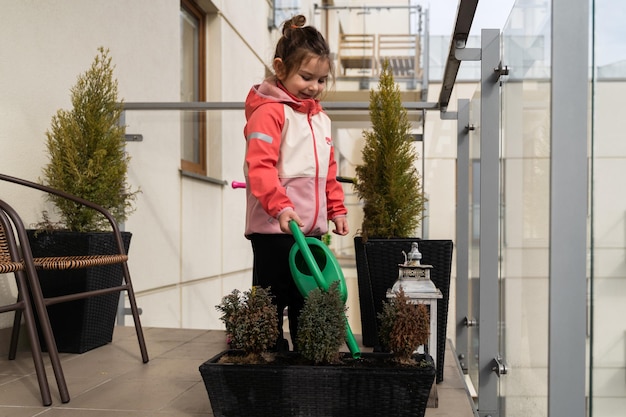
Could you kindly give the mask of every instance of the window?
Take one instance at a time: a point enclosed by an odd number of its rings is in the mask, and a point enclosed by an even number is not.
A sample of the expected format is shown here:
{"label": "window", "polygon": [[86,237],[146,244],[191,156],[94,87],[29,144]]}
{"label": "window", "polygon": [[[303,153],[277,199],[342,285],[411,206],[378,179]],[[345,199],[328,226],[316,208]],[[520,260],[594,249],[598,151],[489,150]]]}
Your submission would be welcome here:
{"label": "window", "polygon": [[[181,102],[197,102],[206,100],[206,94],[205,31],[205,16],[201,9],[191,0],[181,0],[180,19],[181,41]],[[207,171],[206,162],[206,116],[204,112],[185,111],[181,113],[181,165],[182,170],[205,175]]]}
{"label": "window", "polygon": [[300,13],[300,0],[274,0],[273,9],[273,21],[274,27],[278,28],[285,20],[291,18],[291,17]]}

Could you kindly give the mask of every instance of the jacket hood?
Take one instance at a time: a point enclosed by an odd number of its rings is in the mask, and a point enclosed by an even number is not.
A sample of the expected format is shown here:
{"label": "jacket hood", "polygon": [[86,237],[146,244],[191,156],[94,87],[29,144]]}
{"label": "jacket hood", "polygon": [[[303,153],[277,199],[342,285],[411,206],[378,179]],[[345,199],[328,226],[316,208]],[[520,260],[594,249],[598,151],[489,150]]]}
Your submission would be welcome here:
{"label": "jacket hood", "polygon": [[280,82],[269,77],[261,83],[253,86],[250,90],[245,103],[245,107],[246,119],[259,107],[268,103],[280,103],[288,105],[295,110],[302,113],[307,113],[312,115],[322,111],[319,101],[315,99],[300,100],[292,95],[284,88]]}

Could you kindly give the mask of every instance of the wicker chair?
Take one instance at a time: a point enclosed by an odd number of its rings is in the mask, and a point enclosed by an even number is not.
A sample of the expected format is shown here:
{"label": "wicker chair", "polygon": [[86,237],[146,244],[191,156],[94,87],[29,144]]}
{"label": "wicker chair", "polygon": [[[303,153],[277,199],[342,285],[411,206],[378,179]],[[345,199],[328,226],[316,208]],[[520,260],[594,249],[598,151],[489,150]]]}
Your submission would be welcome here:
{"label": "wicker chair", "polygon": [[[12,223],[4,225],[8,251],[15,255],[4,259],[7,264],[14,264],[13,268],[24,272],[31,292],[25,292],[23,284],[19,289],[19,297],[25,301],[30,298],[39,319],[41,331],[45,342],[56,378],[62,403],[69,402],[70,398],[61,365],[52,327],[47,312],[47,306],[60,303],[126,291],[129,301],[143,362],[147,363],[149,359],[127,262],[128,259],[118,225],[110,213],[101,207],[86,200],[46,186],[0,173],[0,180],[28,187],[65,198],[100,212],[109,221],[117,246],[117,253],[89,256],[84,255],[56,257],[34,258],[32,252],[25,226],[17,212],[5,202],[0,199],[0,207]],[[105,288],[51,297],[43,297],[37,270],[62,270],[79,269],[112,264],[121,264],[123,280],[122,284]],[[15,312],[15,319],[10,351],[10,358],[16,356],[17,342],[22,310],[31,334],[27,308],[17,308]],[[36,351],[39,345],[35,343],[32,348],[36,366],[38,361]],[[42,396],[46,405],[45,393],[42,387]],[[19,273],[15,275],[19,278]]]}
{"label": "wicker chair", "polygon": [[[16,250],[17,246],[15,242],[9,219],[4,210],[0,210],[0,273],[5,274],[13,273],[15,277],[18,291],[16,302],[7,304],[0,305],[0,313],[15,311],[22,311],[25,319],[25,326],[29,336],[32,354],[43,404],[47,406],[52,404],[50,390],[46,375],[35,322],[34,315],[26,278],[24,265],[19,254]],[[9,356],[10,361],[15,359],[15,350],[12,346]],[[16,334],[17,328],[14,326],[12,341],[16,339]]]}

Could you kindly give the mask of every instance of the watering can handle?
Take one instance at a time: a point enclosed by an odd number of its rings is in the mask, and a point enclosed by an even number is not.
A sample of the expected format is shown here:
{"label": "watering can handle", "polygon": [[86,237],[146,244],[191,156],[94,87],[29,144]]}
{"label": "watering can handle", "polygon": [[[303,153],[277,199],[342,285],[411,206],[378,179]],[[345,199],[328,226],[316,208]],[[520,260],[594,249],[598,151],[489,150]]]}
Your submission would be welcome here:
{"label": "watering can handle", "polygon": [[295,220],[289,220],[289,226],[291,231],[304,259],[312,274],[319,288],[326,292],[329,288],[329,285],[323,277],[320,269],[312,254],[303,234]]}

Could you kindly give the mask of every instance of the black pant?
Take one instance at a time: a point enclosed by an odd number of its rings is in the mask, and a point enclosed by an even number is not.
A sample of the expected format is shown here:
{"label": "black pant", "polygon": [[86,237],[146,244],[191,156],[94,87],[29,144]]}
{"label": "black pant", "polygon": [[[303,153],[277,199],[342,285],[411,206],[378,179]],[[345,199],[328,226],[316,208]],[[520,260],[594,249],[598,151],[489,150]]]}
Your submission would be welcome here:
{"label": "black pant", "polygon": [[288,308],[289,329],[293,348],[297,350],[296,342],[298,322],[298,317],[305,301],[297,287],[291,274],[289,263],[289,253],[295,241],[292,235],[272,235],[252,234],[250,238],[254,255],[253,268],[253,286],[270,287],[271,293],[274,297],[274,302],[277,306],[279,331],[280,335],[277,341],[277,349],[284,348],[283,323],[284,308]]}

